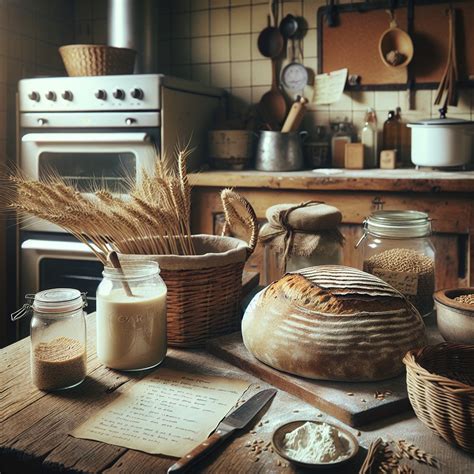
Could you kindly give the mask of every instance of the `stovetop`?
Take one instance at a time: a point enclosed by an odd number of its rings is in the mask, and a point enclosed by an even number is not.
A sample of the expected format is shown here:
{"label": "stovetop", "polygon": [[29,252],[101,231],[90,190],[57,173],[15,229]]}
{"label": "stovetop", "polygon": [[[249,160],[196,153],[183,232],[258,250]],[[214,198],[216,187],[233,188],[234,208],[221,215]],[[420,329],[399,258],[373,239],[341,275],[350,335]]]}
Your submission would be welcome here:
{"label": "stovetop", "polygon": [[98,76],[90,77],[55,77],[24,79],[19,82],[19,112],[70,112],[93,111],[160,110],[160,87],[166,87],[190,93],[217,96],[222,94],[221,90],[183,79],[157,74],[137,75]]}

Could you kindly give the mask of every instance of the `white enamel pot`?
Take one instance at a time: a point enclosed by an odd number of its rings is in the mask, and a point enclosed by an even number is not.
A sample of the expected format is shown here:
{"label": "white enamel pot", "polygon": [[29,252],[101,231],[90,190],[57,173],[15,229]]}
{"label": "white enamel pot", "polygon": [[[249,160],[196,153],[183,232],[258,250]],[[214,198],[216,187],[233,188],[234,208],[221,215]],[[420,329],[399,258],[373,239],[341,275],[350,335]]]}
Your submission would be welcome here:
{"label": "white enamel pot", "polygon": [[411,159],[414,164],[418,166],[435,167],[453,167],[466,165],[471,161],[474,153],[474,122],[458,119],[440,118],[442,119],[433,119],[410,123],[407,126],[412,129],[411,138]]}

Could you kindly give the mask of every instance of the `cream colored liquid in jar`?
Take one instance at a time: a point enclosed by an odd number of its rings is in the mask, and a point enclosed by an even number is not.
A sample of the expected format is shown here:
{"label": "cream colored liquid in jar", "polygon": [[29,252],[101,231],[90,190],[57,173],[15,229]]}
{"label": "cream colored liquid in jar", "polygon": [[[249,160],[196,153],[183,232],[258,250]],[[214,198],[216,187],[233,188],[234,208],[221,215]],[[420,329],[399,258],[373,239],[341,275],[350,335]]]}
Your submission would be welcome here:
{"label": "cream colored liquid in jar", "polygon": [[123,289],[115,289],[107,294],[97,293],[97,355],[99,360],[108,367],[121,370],[138,370],[148,368],[159,364],[165,357],[167,348],[166,325],[166,289],[162,289],[142,287],[134,289],[133,296],[127,296]]}

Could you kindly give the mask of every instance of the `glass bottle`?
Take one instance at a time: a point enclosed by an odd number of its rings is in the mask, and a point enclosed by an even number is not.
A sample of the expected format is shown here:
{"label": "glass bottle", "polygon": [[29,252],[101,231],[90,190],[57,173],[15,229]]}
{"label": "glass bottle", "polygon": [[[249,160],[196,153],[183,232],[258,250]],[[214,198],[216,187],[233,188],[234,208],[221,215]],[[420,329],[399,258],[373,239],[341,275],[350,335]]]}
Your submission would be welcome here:
{"label": "glass bottle", "polygon": [[337,128],[331,140],[331,145],[332,167],[335,168],[344,168],[345,154],[345,143],[351,143],[352,139],[352,131],[350,125],[347,121],[345,121],[338,124]]}
{"label": "glass bottle", "polygon": [[167,346],[166,304],[167,288],[161,277],[158,263],[151,261],[137,260],[122,264],[122,269],[110,267],[104,267],[103,278],[97,290],[97,313],[96,317],[97,331],[97,356],[100,362],[111,368],[121,370],[141,370],[153,367],[161,363],[166,356]]}
{"label": "glass bottle", "polygon": [[87,371],[87,357],[85,307],[86,303],[85,295],[75,289],[59,288],[42,291],[34,295],[26,295],[26,304],[11,316],[13,321],[32,314],[30,325],[30,356],[32,381],[39,389],[47,391],[60,390],[74,387],[78,385],[85,379]]}
{"label": "glass bottle", "polygon": [[374,168],[378,167],[377,142],[377,121],[375,112],[373,108],[368,108],[366,114],[365,120],[365,124],[362,130],[361,135],[361,141],[364,146],[364,168]]}
{"label": "glass bottle", "polygon": [[388,114],[388,117],[383,126],[383,150],[397,150],[397,161],[400,161],[400,143],[399,122],[396,117],[395,111],[391,110]]}
{"label": "glass bottle", "polygon": [[400,145],[400,154],[399,161],[402,166],[411,166],[411,130],[403,120],[401,116],[401,110],[399,106],[396,110],[396,118],[398,123],[399,129]]}
{"label": "glass bottle", "polygon": [[407,210],[399,211],[382,211],[375,211],[364,223],[365,231],[363,236],[356,246],[361,248],[363,262],[363,270],[379,277],[397,289],[407,297],[423,316],[429,315],[433,309],[433,293],[435,289],[435,251],[430,238],[431,234],[431,222],[428,215],[423,212]]}

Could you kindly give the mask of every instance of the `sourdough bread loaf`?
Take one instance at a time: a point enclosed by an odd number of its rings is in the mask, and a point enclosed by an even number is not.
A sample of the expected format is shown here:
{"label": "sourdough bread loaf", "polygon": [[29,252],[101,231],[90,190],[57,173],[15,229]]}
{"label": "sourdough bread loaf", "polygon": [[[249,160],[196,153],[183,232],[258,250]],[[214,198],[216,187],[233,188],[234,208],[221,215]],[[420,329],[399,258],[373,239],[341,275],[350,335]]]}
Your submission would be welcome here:
{"label": "sourdough bread loaf", "polygon": [[289,273],[256,295],[246,310],[242,322],[242,333],[245,346],[258,360],[272,367],[292,374],[315,379],[343,381],[370,381],[386,379],[397,375],[404,370],[402,359],[407,351],[424,344],[424,324],[420,315],[411,303],[398,291],[377,277],[353,268],[342,266],[316,266]]}

